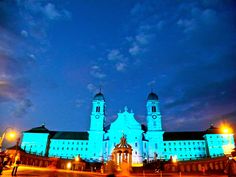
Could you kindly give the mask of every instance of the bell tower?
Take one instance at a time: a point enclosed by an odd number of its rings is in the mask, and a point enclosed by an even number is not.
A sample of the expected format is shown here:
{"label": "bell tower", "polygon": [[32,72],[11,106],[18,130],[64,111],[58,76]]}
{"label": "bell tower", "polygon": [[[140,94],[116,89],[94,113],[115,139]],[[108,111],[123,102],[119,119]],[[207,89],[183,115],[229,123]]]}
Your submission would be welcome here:
{"label": "bell tower", "polygon": [[147,109],[147,127],[149,131],[162,131],[161,114],[160,115],[159,104],[158,97],[155,93],[151,92],[148,96],[146,107]]}
{"label": "bell tower", "polygon": [[100,92],[96,94],[93,99],[92,106],[91,118],[90,131],[103,131],[104,127],[105,119],[105,100],[103,94]]}
{"label": "bell tower", "polygon": [[90,158],[91,156],[90,161],[101,161],[103,157],[103,138],[105,131],[104,133],[105,114],[105,100],[103,95],[100,90],[100,92],[95,95],[92,102],[92,109],[90,119],[91,117],[89,136],[89,151],[88,151]]}
{"label": "bell tower", "polygon": [[149,161],[150,160],[154,160],[158,159],[163,158],[163,136],[164,132],[162,129],[161,116],[159,108],[159,101],[158,96],[154,93],[152,92],[148,95],[146,107],[147,109],[147,131],[146,136],[149,141],[148,150]]}

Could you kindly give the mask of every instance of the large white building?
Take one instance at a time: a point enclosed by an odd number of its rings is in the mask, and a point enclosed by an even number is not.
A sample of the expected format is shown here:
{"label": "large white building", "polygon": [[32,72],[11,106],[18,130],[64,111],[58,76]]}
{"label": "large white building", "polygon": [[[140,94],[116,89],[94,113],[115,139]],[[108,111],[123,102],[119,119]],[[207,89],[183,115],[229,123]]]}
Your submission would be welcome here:
{"label": "large white building", "polygon": [[100,92],[95,95],[92,102],[92,109],[90,118],[91,120],[89,132],[73,132],[51,131],[47,129],[44,125],[23,132],[21,146],[21,148],[30,153],[46,156],[73,159],[78,156],[87,161],[106,161],[110,159],[113,150],[116,144],[120,143],[120,138],[125,134],[128,144],[132,145],[132,166],[141,165],[144,160],[151,161],[149,160],[162,159],[168,160],[172,157],[175,157],[179,160],[190,160],[208,157],[213,157],[222,156],[228,151],[235,147],[234,140],[234,136],[231,132],[226,134],[222,132],[217,127],[212,126],[205,131],[183,132],[165,132],[162,128],[162,120],[159,108],[159,101],[158,97],[155,93],[151,92],[148,96],[146,104],[147,115],[146,116],[146,125],[141,125],[135,118],[134,113],[125,107],[123,112],[119,112],[115,121],[105,127],[106,116],[105,115],[105,102],[104,95]]}

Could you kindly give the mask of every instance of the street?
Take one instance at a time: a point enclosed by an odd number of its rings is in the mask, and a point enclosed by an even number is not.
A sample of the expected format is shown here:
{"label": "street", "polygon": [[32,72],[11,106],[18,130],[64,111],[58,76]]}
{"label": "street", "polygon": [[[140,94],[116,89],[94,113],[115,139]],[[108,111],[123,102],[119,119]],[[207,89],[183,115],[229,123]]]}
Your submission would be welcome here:
{"label": "street", "polygon": [[[18,170],[17,175],[19,177],[103,177],[107,176],[105,174],[86,172],[81,172],[75,171],[63,170],[44,168],[32,167],[24,166],[20,166]],[[162,173],[164,174],[156,173],[158,174],[152,173],[154,174],[148,173],[149,174],[142,173],[138,173],[140,174],[133,174],[129,176],[136,177],[180,177],[180,175],[176,173]],[[4,170],[2,174],[2,177],[10,177],[11,175],[11,170]],[[192,175],[188,174],[181,174],[181,177],[193,177],[202,176],[204,175],[202,175],[196,174]],[[225,175],[205,175],[204,176],[205,177],[228,177]],[[119,177],[123,177],[124,176],[116,175]]]}

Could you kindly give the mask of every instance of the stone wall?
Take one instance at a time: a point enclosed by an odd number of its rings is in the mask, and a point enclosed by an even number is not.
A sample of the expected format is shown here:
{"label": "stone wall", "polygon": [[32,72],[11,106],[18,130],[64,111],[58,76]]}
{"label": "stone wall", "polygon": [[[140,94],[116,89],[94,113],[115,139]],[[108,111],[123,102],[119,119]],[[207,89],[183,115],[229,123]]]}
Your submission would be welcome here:
{"label": "stone wall", "polygon": [[164,165],[164,169],[165,171],[176,172],[201,172],[205,170],[206,171],[216,171],[223,172],[225,168],[228,158],[226,157],[220,157],[218,158],[212,158],[199,160],[193,161],[185,161],[173,163],[169,163]]}

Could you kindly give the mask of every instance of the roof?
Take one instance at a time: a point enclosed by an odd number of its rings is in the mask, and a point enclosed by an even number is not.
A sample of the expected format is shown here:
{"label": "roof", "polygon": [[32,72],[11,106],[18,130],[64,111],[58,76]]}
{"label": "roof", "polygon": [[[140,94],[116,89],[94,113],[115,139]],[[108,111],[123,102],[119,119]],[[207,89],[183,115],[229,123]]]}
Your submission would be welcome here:
{"label": "roof", "polygon": [[205,133],[203,132],[205,131],[197,131],[193,132],[165,132],[163,135],[163,140],[166,141],[182,140],[204,140],[204,138],[203,137]]}
{"label": "roof", "polygon": [[57,131],[56,133],[55,131],[54,137],[53,135],[51,139],[61,139],[76,140],[88,140],[88,132],[71,132]]}
{"label": "roof", "polygon": [[93,100],[105,100],[104,95],[100,92],[98,93],[94,96]]}
{"label": "roof", "polygon": [[42,126],[33,128],[29,130],[23,132],[36,133],[50,133],[50,131],[46,128],[44,124]]}
{"label": "roof", "polygon": [[157,94],[156,94],[153,92],[151,92],[148,96],[147,100],[158,100],[158,98]]}
{"label": "roof", "polygon": [[205,131],[207,135],[208,134],[221,134],[221,132],[219,128],[215,127],[212,125]]}
{"label": "roof", "polygon": [[127,149],[131,149],[132,148],[131,145],[128,144],[126,140],[126,136],[125,138],[124,133],[120,140],[120,143],[115,146],[115,149],[123,148]]}

